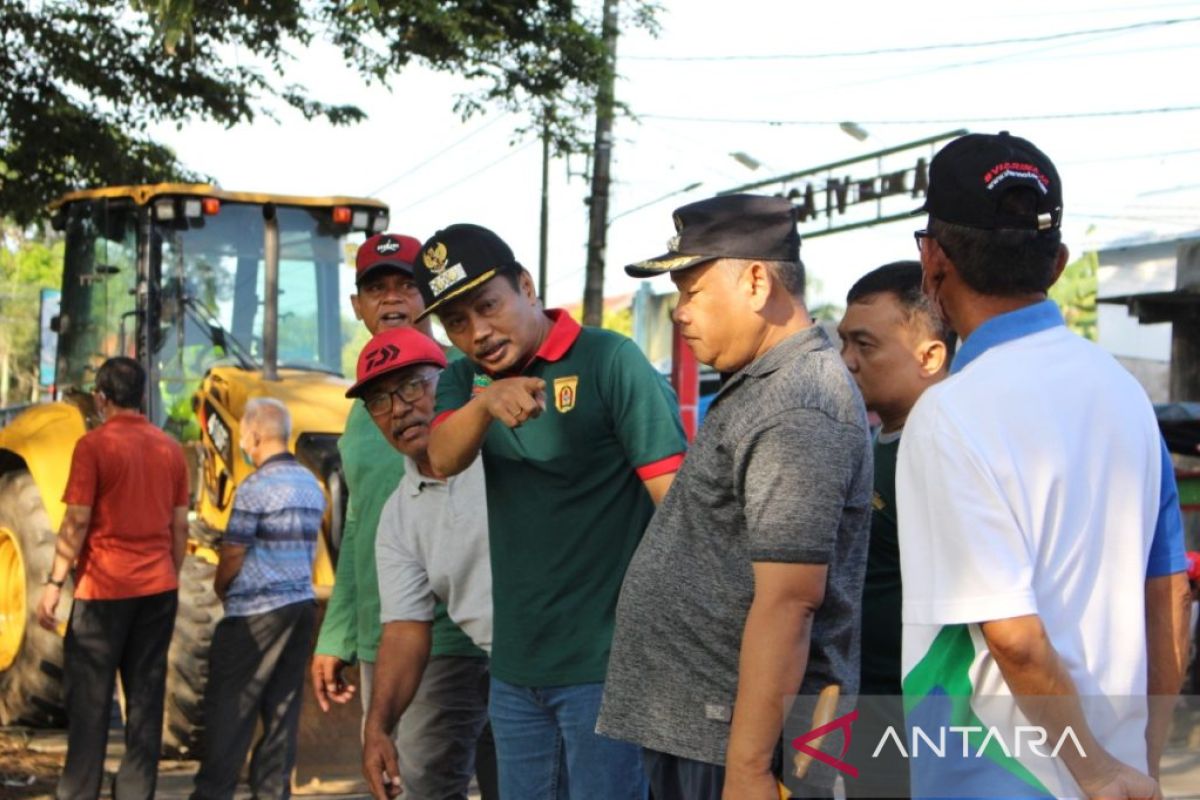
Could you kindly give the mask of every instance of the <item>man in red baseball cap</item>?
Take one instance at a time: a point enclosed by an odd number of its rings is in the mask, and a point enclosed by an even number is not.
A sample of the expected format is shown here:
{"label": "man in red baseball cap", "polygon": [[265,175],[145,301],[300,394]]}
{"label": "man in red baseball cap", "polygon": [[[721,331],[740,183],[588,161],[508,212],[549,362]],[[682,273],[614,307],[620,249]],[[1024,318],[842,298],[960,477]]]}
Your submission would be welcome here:
{"label": "man in red baseball cap", "polygon": [[385,328],[415,325],[425,333],[429,333],[428,322],[415,323],[416,318],[425,308],[413,276],[413,263],[420,251],[421,243],[413,237],[390,233],[382,233],[369,238],[359,247],[356,257],[356,292],[349,297],[356,315],[372,334]]}
{"label": "man in red baseball cap", "polygon": [[[365,714],[380,631],[378,593],[374,560],[374,533],[380,510],[402,474],[403,462],[378,434],[369,414],[357,404],[352,409],[339,442],[342,469],[350,496],[340,548],[335,584],[318,637],[311,668],[314,691],[320,707],[327,710],[330,702],[346,703],[353,697],[356,688],[343,679],[343,668],[358,661],[364,686],[363,707]],[[411,326],[425,306],[412,278],[412,264],[421,243],[411,236],[384,232],[367,239],[356,252],[356,291],[350,298],[356,316],[372,335],[385,329]]]}
{"label": "man in red baseball cap", "polygon": [[[342,677],[344,668],[359,663],[364,716],[370,703],[377,652],[381,635],[380,600],[375,557],[375,536],[382,509],[405,473],[405,459],[380,432],[362,403],[354,403],[338,446],[349,496],[334,588],[321,626],[311,668],[314,691],[320,707],[327,710],[330,702],[347,703],[354,697],[355,687]],[[425,305],[413,279],[413,265],[422,245],[415,237],[394,233],[384,233],[368,238],[356,251],[356,292],[350,296],[356,316],[373,336],[387,330],[416,328],[428,334],[429,322],[416,322]],[[458,756],[476,744],[458,742],[458,726],[425,690],[395,733],[407,779],[410,796],[424,797],[418,763],[432,770],[459,770]],[[448,618],[444,606],[438,605],[433,627],[433,655],[481,659],[486,655]],[[486,789],[495,781],[489,730],[480,749],[480,785]]]}
{"label": "man in red baseball cap", "polygon": [[[347,392],[371,417],[379,432],[404,459],[405,473],[380,514],[375,546],[383,628],[375,666],[376,681],[364,731],[363,771],[375,798],[396,796],[403,785],[405,796],[417,800],[467,796],[478,739],[487,727],[488,658],[433,655],[435,610],[439,602],[481,651],[490,653],[492,636],[492,586],[483,467],[480,458],[459,474],[447,477],[433,470],[427,451],[439,373],[447,364],[440,347],[431,339],[408,327],[385,329],[372,338],[359,355],[356,384]],[[452,766],[447,758],[414,759],[411,753],[399,754],[390,732],[432,698],[437,705],[454,708],[460,749]]]}

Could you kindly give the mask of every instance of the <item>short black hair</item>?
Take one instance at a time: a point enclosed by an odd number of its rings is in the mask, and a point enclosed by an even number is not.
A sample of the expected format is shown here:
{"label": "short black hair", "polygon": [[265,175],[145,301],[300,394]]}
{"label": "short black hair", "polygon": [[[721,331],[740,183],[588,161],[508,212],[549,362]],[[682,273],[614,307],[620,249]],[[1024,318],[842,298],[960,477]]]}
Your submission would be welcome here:
{"label": "short black hair", "polygon": [[[516,262],[512,262],[496,268],[496,275],[492,277],[504,277],[512,287],[514,291],[520,292],[520,278],[522,274],[529,274],[527,270],[520,264]],[[530,277],[532,281],[532,275]]]}
{"label": "short black hair", "polygon": [[770,261],[766,262],[787,293],[793,297],[800,298],[805,297],[806,281],[806,272],[802,261],[798,259],[794,261]]}
{"label": "short black hair", "polygon": [[[1048,291],[1053,281],[1054,270],[1061,242],[1061,232],[1058,228],[1042,231],[1019,229],[982,229],[953,224],[931,217],[929,226],[932,236],[954,264],[967,286],[978,293],[992,296],[1011,297]],[[1022,187],[1008,192],[1000,199],[999,211],[1012,216],[1037,217],[1037,197],[1035,189]]]}
{"label": "short black hair", "polygon": [[95,389],[102,393],[113,404],[124,409],[140,409],[146,382],[146,373],[141,364],[131,358],[120,356],[107,359],[96,372]]}
{"label": "short black hair", "polygon": [[850,305],[877,294],[887,293],[895,297],[908,319],[919,318],[934,337],[946,344],[948,354],[953,355],[956,343],[956,335],[943,318],[932,307],[922,288],[922,268],[919,262],[911,260],[902,260],[883,265],[865,274],[854,283],[847,294],[846,303]]}

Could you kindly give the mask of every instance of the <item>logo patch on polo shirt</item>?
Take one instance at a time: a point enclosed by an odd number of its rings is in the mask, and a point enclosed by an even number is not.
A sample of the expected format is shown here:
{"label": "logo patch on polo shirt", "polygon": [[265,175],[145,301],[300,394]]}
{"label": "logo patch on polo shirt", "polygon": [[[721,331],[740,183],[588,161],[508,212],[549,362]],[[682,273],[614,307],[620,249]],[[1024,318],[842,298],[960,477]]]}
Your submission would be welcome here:
{"label": "logo patch on polo shirt", "polygon": [[554,393],[556,409],[561,413],[567,413],[575,407],[579,376],[569,376],[554,379]]}
{"label": "logo patch on polo shirt", "polygon": [[492,382],[492,377],[478,373],[474,375],[471,396],[475,396],[483,392]]}

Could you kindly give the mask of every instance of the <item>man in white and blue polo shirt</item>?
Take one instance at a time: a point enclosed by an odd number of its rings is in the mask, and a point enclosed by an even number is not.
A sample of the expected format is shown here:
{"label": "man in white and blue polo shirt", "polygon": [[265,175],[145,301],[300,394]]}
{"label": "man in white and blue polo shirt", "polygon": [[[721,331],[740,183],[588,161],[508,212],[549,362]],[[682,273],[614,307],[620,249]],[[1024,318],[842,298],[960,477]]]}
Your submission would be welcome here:
{"label": "man in white and blue polo shirt", "polygon": [[[1111,356],[1066,329],[1060,311],[1045,295],[1067,263],[1067,250],[1061,243],[1062,188],[1053,163],[1030,142],[1003,133],[960,137],[940,151],[931,163],[927,229],[917,232],[926,292],[963,340],[948,379],[924,392],[908,419],[896,470],[903,588],[903,672],[914,797],[1152,797],[1168,720],[1148,695],[1176,695],[1186,654],[1187,589],[1178,498],[1171,466],[1145,392]],[[918,731],[934,744],[949,729],[950,746],[920,750]]]}

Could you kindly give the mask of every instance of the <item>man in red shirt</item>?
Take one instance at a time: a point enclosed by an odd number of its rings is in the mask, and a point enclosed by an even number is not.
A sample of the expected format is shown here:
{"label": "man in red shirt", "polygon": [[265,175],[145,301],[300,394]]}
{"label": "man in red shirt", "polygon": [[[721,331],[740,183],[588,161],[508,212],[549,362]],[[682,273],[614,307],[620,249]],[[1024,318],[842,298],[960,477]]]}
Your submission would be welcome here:
{"label": "man in red shirt", "polygon": [[74,564],[75,592],[64,644],[64,662],[68,739],[67,760],[56,791],[59,798],[96,797],[100,793],[115,677],[119,670],[126,702],[125,753],[112,790],[115,798],[150,798],[154,796],[161,739],[167,651],[173,630],[177,601],[177,576],[186,545],[189,495],[186,465],[181,447],[138,412],[147,380],[143,368],[131,358],[119,357],[107,360],[97,372],[93,396],[102,424],[77,442],[63,501],[68,506],[58,536],[55,558],[38,609],[39,624],[53,630],[62,586]]}

